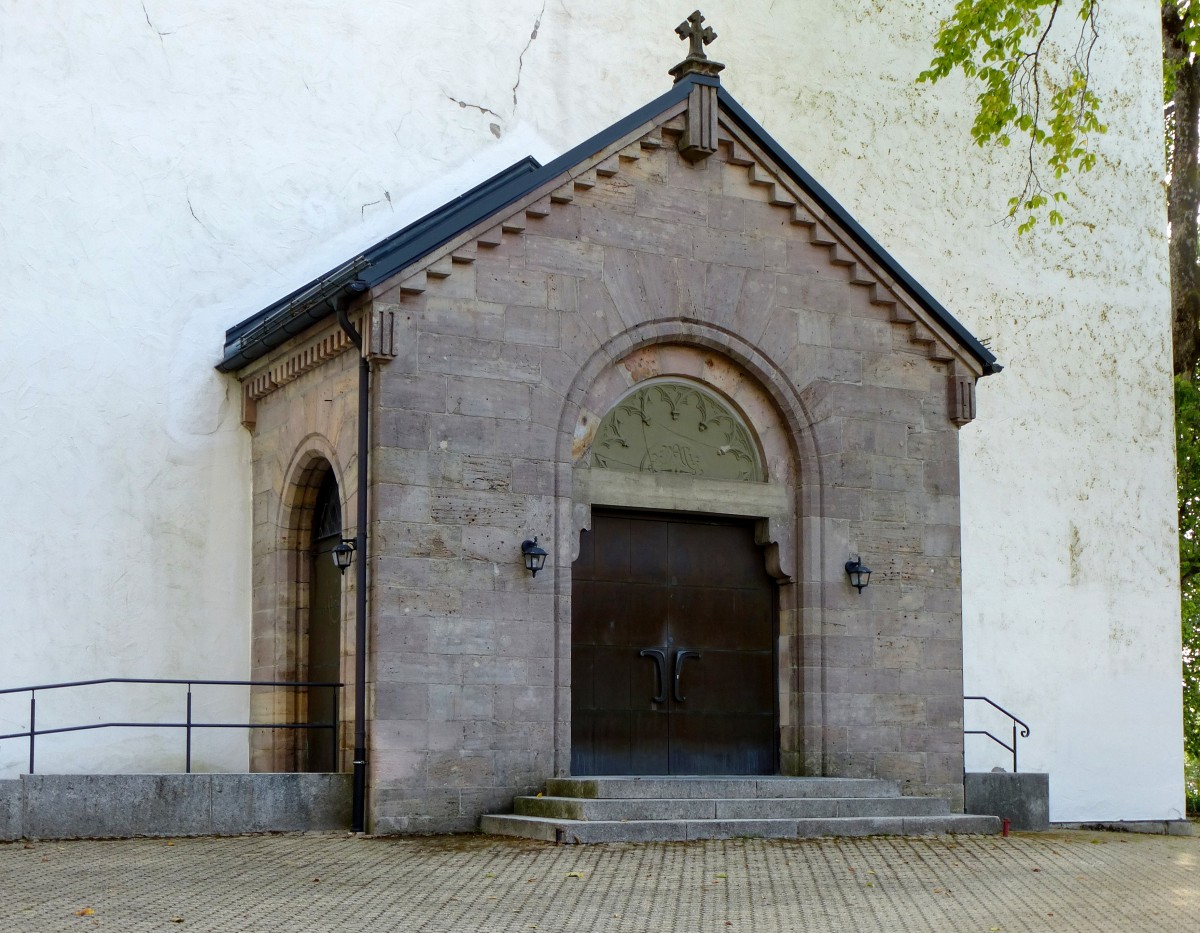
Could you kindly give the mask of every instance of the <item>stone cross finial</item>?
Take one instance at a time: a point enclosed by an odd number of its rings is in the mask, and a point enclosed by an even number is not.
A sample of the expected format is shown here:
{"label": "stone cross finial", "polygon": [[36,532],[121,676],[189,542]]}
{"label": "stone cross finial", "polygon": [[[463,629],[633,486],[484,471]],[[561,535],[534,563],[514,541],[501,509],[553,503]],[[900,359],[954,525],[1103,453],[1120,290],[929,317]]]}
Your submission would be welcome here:
{"label": "stone cross finial", "polygon": [[681,39],[689,41],[689,53],[685,59],[671,69],[669,73],[674,77],[677,84],[685,75],[698,74],[714,77],[724,68],[724,64],[709,60],[703,48],[717,38],[717,33],[710,27],[703,25],[705,19],[700,11],[696,10],[674,30]]}
{"label": "stone cross finial", "polygon": [[689,53],[689,58],[708,59],[702,47],[711,43],[718,36],[711,27],[701,25],[706,19],[699,10],[695,10],[688,18],[675,29],[680,38],[690,40]]}

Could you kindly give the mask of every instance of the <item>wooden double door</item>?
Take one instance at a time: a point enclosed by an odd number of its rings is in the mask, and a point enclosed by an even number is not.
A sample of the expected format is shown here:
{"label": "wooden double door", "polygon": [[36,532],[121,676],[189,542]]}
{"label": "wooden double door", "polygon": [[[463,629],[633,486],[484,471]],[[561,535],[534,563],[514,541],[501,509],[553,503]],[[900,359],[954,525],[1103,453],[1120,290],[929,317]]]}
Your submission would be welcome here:
{"label": "wooden double door", "polygon": [[769,774],[777,771],[776,658],[776,586],[767,573],[750,523],[637,513],[595,511],[592,530],[583,532],[572,578],[572,774]]}

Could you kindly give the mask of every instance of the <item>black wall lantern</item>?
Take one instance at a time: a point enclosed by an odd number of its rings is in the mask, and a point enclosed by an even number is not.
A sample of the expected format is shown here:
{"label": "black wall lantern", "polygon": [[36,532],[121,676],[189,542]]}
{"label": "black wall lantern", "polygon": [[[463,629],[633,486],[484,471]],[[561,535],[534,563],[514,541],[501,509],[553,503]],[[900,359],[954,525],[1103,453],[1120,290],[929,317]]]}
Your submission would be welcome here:
{"label": "black wall lantern", "polygon": [[536,535],[532,540],[523,541],[521,547],[525,566],[535,578],[538,571],[544,568],[547,555],[546,551],[538,546]]}
{"label": "black wall lantern", "polygon": [[845,565],[845,570],[850,580],[850,584],[856,588],[861,596],[862,589],[868,586],[870,577],[872,572],[870,568],[864,565],[858,555],[852,555]]}
{"label": "black wall lantern", "polygon": [[343,575],[350,566],[354,558],[356,547],[354,539],[347,539],[343,538],[339,544],[331,550],[332,556],[336,565]]}

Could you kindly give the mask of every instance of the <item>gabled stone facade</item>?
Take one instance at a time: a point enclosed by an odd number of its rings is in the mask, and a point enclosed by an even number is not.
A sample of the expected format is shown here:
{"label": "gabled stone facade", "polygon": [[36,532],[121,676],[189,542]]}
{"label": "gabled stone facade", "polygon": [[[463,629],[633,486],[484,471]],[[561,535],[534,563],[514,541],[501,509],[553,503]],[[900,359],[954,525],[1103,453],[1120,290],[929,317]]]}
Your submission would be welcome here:
{"label": "gabled stone facade", "polygon": [[[368,684],[370,827],[377,832],[462,830],[552,776],[569,774],[571,741],[572,564],[595,507],[716,515],[750,520],[776,591],[778,762],[781,773],[899,779],[908,793],[944,795],[961,810],[963,751],[957,427],[974,418],[974,385],[987,363],[774,155],[769,144],[717,104],[716,81],[708,78],[690,93],[711,98],[707,109],[686,97],[374,287],[352,309],[372,357]],[[305,510],[315,493],[314,464],[327,463],[337,474],[348,520],[354,513],[354,356],[333,317],[242,371],[255,471],[255,676],[304,676]],[[697,389],[718,402],[754,445],[755,471],[719,479],[651,457],[641,469],[603,469],[591,456],[597,433],[612,408],[654,384]],[[520,560],[520,543],[535,534],[550,553],[545,571],[532,578]],[[862,594],[849,587],[843,565],[853,552],[876,571]],[[256,764],[277,765],[296,751],[264,734]],[[343,630],[349,659],[352,597],[346,586]],[[695,138],[716,143],[697,155]]]}

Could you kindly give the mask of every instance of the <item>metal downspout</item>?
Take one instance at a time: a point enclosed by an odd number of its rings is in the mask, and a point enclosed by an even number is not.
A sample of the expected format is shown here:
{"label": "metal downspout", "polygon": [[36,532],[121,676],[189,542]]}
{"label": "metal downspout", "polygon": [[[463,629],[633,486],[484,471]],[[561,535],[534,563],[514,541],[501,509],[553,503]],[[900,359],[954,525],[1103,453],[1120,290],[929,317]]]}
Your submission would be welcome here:
{"label": "metal downspout", "polygon": [[365,832],[367,752],[366,747],[365,703],[367,616],[367,558],[369,415],[370,362],[363,353],[363,335],[350,323],[345,307],[369,287],[363,281],[350,282],[337,302],[337,315],[340,326],[359,350],[356,523],[355,549],[356,561],[354,728],[352,827],[353,832]]}

